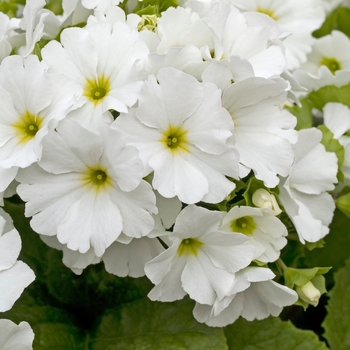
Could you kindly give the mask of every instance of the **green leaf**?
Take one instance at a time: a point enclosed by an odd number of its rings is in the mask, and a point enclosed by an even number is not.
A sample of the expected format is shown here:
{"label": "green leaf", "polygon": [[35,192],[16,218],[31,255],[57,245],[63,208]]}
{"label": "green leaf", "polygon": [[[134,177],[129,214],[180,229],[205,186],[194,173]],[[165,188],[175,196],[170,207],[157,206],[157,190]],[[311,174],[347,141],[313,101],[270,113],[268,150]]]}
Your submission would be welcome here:
{"label": "green leaf", "polygon": [[344,261],[350,256],[350,236],[349,232],[350,222],[350,218],[348,217],[338,210],[336,210],[333,220],[330,226],[330,233],[324,237],[325,244],[324,248],[311,251],[310,250],[303,260],[305,266],[316,266],[321,264],[324,265],[332,266],[332,273],[344,265]]}
{"label": "green leaf", "polygon": [[249,322],[242,318],[238,320],[232,325],[225,327],[225,334],[227,338],[227,343],[230,350],[237,350],[239,349],[250,350],[326,350],[327,348],[324,343],[320,342],[317,337],[313,332],[309,331],[300,330],[296,328],[289,322],[282,321],[278,318],[271,318],[260,321]]}
{"label": "green leaf", "polygon": [[297,130],[299,130],[312,127],[313,122],[312,117],[312,112],[311,114],[312,106],[310,105],[310,101],[306,98],[305,98],[300,101],[301,105],[301,107],[297,106],[290,107],[286,107],[297,119],[296,131]]}
{"label": "green leaf", "polygon": [[331,268],[329,267],[313,267],[315,268],[306,269],[302,269],[288,268],[284,270],[285,283],[288,287],[292,288],[295,286],[299,286],[299,287],[304,285],[308,282],[312,280],[315,276],[324,274],[328,272]]}
{"label": "green leaf", "polygon": [[346,350],[350,349],[350,327],[349,329],[350,321],[350,259],[348,259],[344,268],[340,269],[335,275],[335,287],[329,292],[330,299],[327,308],[328,313],[322,325],[325,330],[324,336],[330,344],[331,349],[338,350]]}
{"label": "green leaf", "polygon": [[212,328],[196,322],[192,315],[192,310],[195,304],[187,298],[177,302],[169,303],[153,302],[146,298],[129,304],[126,304],[119,308],[111,310],[104,315],[92,342],[92,350],[132,350],[136,349],[149,350],[177,350],[181,349],[202,350],[222,350],[227,349],[226,339],[222,328]]}
{"label": "green leaf", "polygon": [[322,132],[322,138],[321,142],[325,147],[328,152],[332,152],[336,154],[338,161],[338,172],[337,176],[339,181],[344,182],[344,175],[341,170],[340,170],[344,162],[345,156],[345,152],[344,148],[339,142],[337,139],[334,139],[334,135],[325,125],[321,125],[317,128]]}
{"label": "green leaf", "polygon": [[82,330],[77,327],[70,324],[56,323],[45,323],[33,327],[33,329],[35,336],[33,347],[36,350],[82,350],[86,349],[85,344],[85,334]]}
{"label": "green leaf", "polygon": [[290,107],[286,107],[290,112],[297,117],[297,124],[296,129],[298,130],[312,127],[314,124],[312,118],[312,108],[315,108],[321,111],[325,105],[329,102],[338,102],[342,103],[350,108],[350,84],[348,84],[340,87],[332,86],[327,86],[323,87],[316,91],[312,91],[309,95],[300,101],[302,106],[300,107],[296,106]]}
{"label": "green leaf", "polygon": [[62,0],[46,0],[46,6],[45,4],[44,8],[48,9],[54,13],[55,15],[59,15],[63,13],[62,2]]}
{"label": "green leaf", "polygon": [[11,18],[17,16],[17,12],[19,8],[18,5],[20,5],[24,6],[26,1],[24,0],[9,0],[5,1],[0,1],[0,12],[2,12],[4,13]]}
{"label": "green leaf", "polygon": [[337,30],[341,31],[350,37],[350,28],[349,23],[350,13],[350,9],[346,8],[338,8],[330,14],[327,17],[325,21],[321,27],[313,33],[313,37],[319,38],[326,35],[331,33],[332,30]]}
{"label": "green leaf", "polygon": [[343,213],[349,217],[350,217],[350,193],[348,193],[336,199],[335,201],[337,208],[343,212]]}
{"label": "green leaf", "polygon": [[146,14],[147,15],[151,15],[155,14],[159,17],[163,11],[165,11],[170,7],[177,7],[178,5],[178,1],[176,0],[145,0],[141,1],[138,1],[137,5],[133,11],[135,13],[141,16]]}

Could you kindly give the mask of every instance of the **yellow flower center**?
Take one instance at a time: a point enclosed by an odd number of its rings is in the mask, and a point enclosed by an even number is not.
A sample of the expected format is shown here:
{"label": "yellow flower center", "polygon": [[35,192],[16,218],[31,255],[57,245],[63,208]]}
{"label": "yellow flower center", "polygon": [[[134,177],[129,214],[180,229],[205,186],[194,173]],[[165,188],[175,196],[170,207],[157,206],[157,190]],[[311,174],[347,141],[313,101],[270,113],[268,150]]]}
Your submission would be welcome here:
{"label": "yellow flower center", "polygon": [[86,79],[86,84],[84,90],[84,96],[85,96],[92,102],[96,105],[101,102],[102,102],[103,98],[109,93],[110,89],[110,82],[109,78],[108,78],[103,75],[100,76],[94,79]]}
{"label": "yellow flower center", "polygon": [[15,130],[17,138],[18,136],[19,143],[26,143],[35,137],[36,133],[40,130],[42,123],[44,119],[42,117],[33,114],[28,111],[25,111],[19,118],[19,119],[16,123],[12,124],[12,126]]}
{"label": "yellow flower center", "polygon": [[163,142],[166,148],[173,152],[178,151],[184,151],[188,152],[188,144],[186,136],[187,133],[188,132],[181,127],[171,126],[169,126],[169,127],[164,133],[160,141]]}
{"label": "yellow flower center", "polygon": [[197,256],[199,250],[203,244],[202,242],[195,238],[189,238],[182,240],[182,241],[177,251],[179,257],[183,256],[184,255],[192,255]]}
{"label": "yellow flower center", "polygon": [[256,228],[256,226],[253,217],[249,216],[246,216],[239,218],[231,222],[230,227],[233,232],[238,232],[247,235],[252,235]]}
{"label": "yellow flower center", "polygon": [[327,66],[330,71],[331,71],[334,76],[335,74],[335,72],[342,69],[341,64],[339,61],[334,58],[329,58],[325,57],[320,61],[320,65],[322,65]]}
{"label": "yellow flower center", "polygon": [[256,11],[267,15],[273,19],[273,20],[277,21],[278,19],[279,18],[275,15],[274,11],[269,9],[265,8],[258,7],[256,10]]}
{"label": "yellow flower center", "polygon": [[109,176],[108,175],[107,170],[100,166],[99,166],[92,168],[88,168],[86,172],[83,175],[82,180],[84,185],[89,187],[97,192],[102,190],[106,190],[110,185],[111,187],[111,180]]}

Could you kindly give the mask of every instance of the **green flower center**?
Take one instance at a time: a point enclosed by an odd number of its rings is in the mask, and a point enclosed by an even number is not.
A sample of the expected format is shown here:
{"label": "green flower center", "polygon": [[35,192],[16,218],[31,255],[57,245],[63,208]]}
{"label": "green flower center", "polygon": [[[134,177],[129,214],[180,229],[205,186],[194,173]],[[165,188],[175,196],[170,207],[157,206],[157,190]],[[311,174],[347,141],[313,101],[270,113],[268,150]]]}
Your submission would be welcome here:
{"label": "green flower center", "polygon": [[101,75],[101,76],[94,79],[86,79],[86,84],[84,90],[84,96],[85,96],[96,105],[101,102],[102,102],[103,98],[109,93],[110,89],[110,82],[109,78],[108,78],[103,75]]}
{"label": "green flower center", "polygon": [[245,216],[240,218],[239,218],[231,222],[230,227],[233,232],[238,232],[247,235],[252,235],[256,228],[255,222],[252,216]]}
{"label": "green flower center", "polygon": [[103,167],[98,166],[93,168],[88,168],[86,172],[84,174],[82,180],[85,186],[88,186],[93,189],[97,191],[103,190],[110,186],[111,182],[106,169],[101,168]]}
{"label": "green flower center", "polygon": [[269,16],[270,17],[274,20],[277,21],[278,19],[279,18],[275,15],[274,11],[269,9],[258,7],[256,10],[256,11],[264,14]]}
{"label": "green flower center", "polygon": [[179,257],[183,256],[184,255],[192,255],[197,256],[199,250],[203,244],[202,242],[195,238],[189,238],[182,240],[182,241],[177,251]]}
{"label": "green flower center", "polygon": [[180,127],[170,126],[164,133],[162,139],[160,141],[164,143],[166,147],[172,151],[178,150],[188,151],[188,144],[186,136],[187,132],[187,131]]}
{"label": "green flower center", "polygon": [[99,169],[97,170],[92,171],[91,175],[91,179],[92,183],[99,186],[105,183],[107,179],[107,174],[102,170]]}
{"label": "green flower center", "polygon": [[35,137],[36,133],[40,130],[42,123],[44,119],[42,117],[33,114],[28,111],[26,111],[26,112],[22,114],[17,122],[11,125],[15,128],[15,130],[16,134],[19,140],[19,143],[25,143],[29,141],[33,138]]}
{"label": "green flower center", "polygon": [[335,72],[342,69],[340,62],[338,61],[334,58],[329,58],[325,57],[320,61],[320,65],[322,65],[327,66],[330,71],[331,71],[334,76],[335,74]]}

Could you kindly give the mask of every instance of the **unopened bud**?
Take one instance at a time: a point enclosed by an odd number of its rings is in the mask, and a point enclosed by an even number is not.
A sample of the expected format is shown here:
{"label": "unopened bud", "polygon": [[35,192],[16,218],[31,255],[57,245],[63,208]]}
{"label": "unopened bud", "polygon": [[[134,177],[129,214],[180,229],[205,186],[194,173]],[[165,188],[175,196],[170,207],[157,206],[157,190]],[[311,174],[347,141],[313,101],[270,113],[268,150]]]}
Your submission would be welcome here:
{"label": "unopened bud", "polygon": [[138,25],[138,31],[147,30],[151,31],[155,31],[155,29],[157,25],[157,16],[155,15],[143,15],[142,14],[141,19]]}
{"label": "unopened bud", "polygon": [[255,206],[259,208],[267,208],[272,210],[275,211],[276,215],[280,214],[282,211],[280,208],[274,195],[270,194],[266,189],[261,188],[257,190],[256,190],[253,195],[252,197],[252,201]]}
{"label": "unopened bud", "polygon": [[296,290],[300,298],[301,299],[306,302],[314,306],[317,306],[321,295],[320,291],[315,287],[311,281],[310,281],[301,287],[297,287]]}

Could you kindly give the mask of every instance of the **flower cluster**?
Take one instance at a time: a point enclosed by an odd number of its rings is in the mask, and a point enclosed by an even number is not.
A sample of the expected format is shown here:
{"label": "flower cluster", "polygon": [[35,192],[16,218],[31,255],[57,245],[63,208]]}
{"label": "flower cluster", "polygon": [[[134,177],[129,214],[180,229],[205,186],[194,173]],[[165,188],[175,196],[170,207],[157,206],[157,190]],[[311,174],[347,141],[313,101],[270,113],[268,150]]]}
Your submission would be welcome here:
{"label": "flower cluster", "polygon": [[[317,40],[310,34],[323,23],[330,5],[326,0],[288,1],[241,0],[183,1],[179,7],[169,7],[161,13],[141,14],[130,4],[122,9],[117,1],[63,1],[63,14],[57,15],[45,8],[45,0],[29,0],[13,19],[0,12],[0,187],[1,201],[16,192],[25,203],[25,215],[31,218],[30,224],[46,244],[63,252],[63,263],[79,275],[89,265],[103,261],[108,272],[120,276],[140,277],[146,275],[155,285],[149,294],[149,299],[169,302],[188,296],[196,302],[193,314],[196,319],[211,326],[224,326],[233,322],[240,316],[250,320],[279,315],[283,307],[298,302],[298,292],[273,280],[279,269],[273,269],[287,243],[288,232],[295,231],[301,243],[316,243],[328,234],[335,207],[331,193],[339,179],[343,186],[350,186],[350,138],[346,133],[350,128],[350,110],[340,103],[328,103],[321,112],[327,130],[310,127],[297,131],[297,118],[284,106],[298,103],[307,92],[329,84],[341,86],[350,74],[349,38],[337,31]],[[9,309],[34,276],[24,264],[16,261],[20,248],[18,233],[12,230],[0,238],[0,270],[0,290],[7,275],[16,276],[16,282],[0,298],[0,310]],[[341,165],[335,152],[327,151],[322,141],[325,132],[330,132],[343,148],[344,159]]]}

